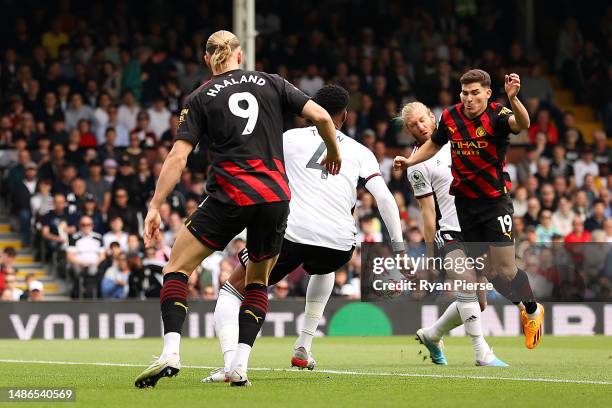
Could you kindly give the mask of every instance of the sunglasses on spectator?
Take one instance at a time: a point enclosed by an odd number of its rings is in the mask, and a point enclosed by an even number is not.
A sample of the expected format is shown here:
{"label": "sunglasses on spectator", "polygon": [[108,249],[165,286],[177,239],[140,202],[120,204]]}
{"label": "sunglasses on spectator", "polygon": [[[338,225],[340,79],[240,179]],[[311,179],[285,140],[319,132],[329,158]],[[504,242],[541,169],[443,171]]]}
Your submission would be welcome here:
{"label": "sunglasses on spectator", "polygon": [[85,227],[89,227],[93,225],[92,223],[81,223],[80,226]]}

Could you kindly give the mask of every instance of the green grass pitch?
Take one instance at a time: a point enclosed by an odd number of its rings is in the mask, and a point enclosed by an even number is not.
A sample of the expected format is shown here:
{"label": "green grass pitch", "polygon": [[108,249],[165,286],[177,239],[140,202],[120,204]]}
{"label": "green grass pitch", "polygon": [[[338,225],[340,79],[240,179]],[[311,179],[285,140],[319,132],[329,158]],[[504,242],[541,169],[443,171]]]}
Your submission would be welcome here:
{"label": "green grass pitch", "polygon": [[[252,354],[249,376],[254,386],[247,388],[230,387],[226,384],[205,384],[198,382],[211,371],[202,367],[218,367],[222,362],[217,339],[182,339],[181,354],[183,368],[177,377],[162,379],[154,389],[136,390],[132,381],[161,348],[161,339],[119,340],[66,340],[0,341],[0,387],[73,387],[76,391],[76,403],[19,403],[19,407],[33,406],[126,407],[305,407],[439,407],[459,406],[542,407],[609,407],[612,403],[612,340],[608,337],[559,337],[547,336],[537,350],[526,350],[522,338],[489,338],[490,343],[499,357],[510,364],[510,368],[486,368],[473,366],[471,347],[467,338],[446,338],[446,351],[449,367],[435,366],[423,358],[427,351],[410,337],[331,337],[315,339],[313,353],[319,364],[314,372],[292,370],[288,367],[294,338],[258,338]],[[103,364],[65,364],[66,362]]]}

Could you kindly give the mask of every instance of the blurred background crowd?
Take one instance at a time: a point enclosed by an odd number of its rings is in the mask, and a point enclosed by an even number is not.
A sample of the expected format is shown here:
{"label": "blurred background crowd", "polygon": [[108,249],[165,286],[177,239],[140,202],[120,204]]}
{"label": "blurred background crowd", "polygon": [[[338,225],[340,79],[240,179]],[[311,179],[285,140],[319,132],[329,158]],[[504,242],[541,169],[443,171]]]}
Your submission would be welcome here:
{"label": "blurred background crowd", "polygon": [[[574,274],[584,286],[577,296],[591,299],[609,298],[612,284],[611,151],[608,136],[612,130],[612,8],[602,4],[579,10],[566,0],[553,8],[536,2],[534,38],[523,39],[521,2],[492,3],[472,0],[413,2],[326,1],[324,7],[305,0],[288,7],[281,0],[257,1],[256,69],[282,75],[311,96],[327,82],[344,86],[352,97],[343,131],[372,150],[379,161],[382,173],[397,201],[410,254],[423,250],[422,219],[405,174],[391,171],[394,154],[409,155],[414,139],[395,118],[403,103],[418,99],[431,107],[437,118],[445,107],[458,102],[461,74],[472,66],[487,70],[492,76],[493,99],[504,103],[503,74],[516,71],[522,78],[520,97],[529,110],[532,125],[528,132],[513,137],[507,167],[513,182],[514,224],[519,261],[529,273],[541,298],[578,285],[552,270],[556,256],[551,242],[569,243],[594,242],[602,245],[594,257],[567,251],[578,260]],[[0,158],[2,205],[24,249],[31,248],[37,260],[50,264],[50,273],[66,282],[71,297],[140,298],[159,296],[161,270],[183,220],[201,201],[207,176],[208,158],[205,150],[196,150],[190,157],[187,170],[161,210],[163,234],[155,248],[144,248],[141,237],[144,215],[163,162],[171,148],[184,98],[211,75],[203,64],[203,46],[209,33],[231,27],[231,1],[152,1],[144,8],[137,2],[93,0],[85,3],[66,0],[46,2],[3,0],[0,30]],[[238,237],[223,251],[206,260],[190,281],[193,298],[213,299],[237,263],[236,253],[244,246],[244,237]],[[5,247],[0,268],[0,291],[3,300],[27,299],[43,292],[42,284],[31,276],[16,290],[15,248]],[[356,213],[360,242],[381,242],[388,237],[372,196],[360,188]],[[336,273],[335,296],[360,297],[360,256],[357,250],[352,261]],[[308,277],[300,269],[269,290],[272,298],[304,295]]]}

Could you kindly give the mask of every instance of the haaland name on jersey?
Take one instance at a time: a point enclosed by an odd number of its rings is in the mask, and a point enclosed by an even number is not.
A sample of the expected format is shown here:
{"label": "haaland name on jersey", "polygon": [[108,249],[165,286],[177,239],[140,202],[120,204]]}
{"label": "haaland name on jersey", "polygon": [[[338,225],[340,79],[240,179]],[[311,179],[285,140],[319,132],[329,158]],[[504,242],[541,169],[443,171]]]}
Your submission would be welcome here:
{"label": "haaland name on jersey", "polygon": [[215,97],[219,91],[229,86],[236,85],[243,83],[253,83],[259,86],[262,86],[266,84],[266,80],[256,75],[248,74],[250,75],[242,75],[239,80],[229,76],[227,80],[226,78],[221,85],[221,83],[211,85],[211,89],[208,90],[206,94],[209,96]]}

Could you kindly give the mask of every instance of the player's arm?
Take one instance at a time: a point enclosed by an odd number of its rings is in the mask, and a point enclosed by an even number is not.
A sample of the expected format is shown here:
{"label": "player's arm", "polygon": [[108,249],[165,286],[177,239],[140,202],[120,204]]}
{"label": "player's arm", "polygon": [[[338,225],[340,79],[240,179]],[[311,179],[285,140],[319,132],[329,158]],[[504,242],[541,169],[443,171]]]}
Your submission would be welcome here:
{"label": "player's arm", "polygon": [[186,166],[188,157],[196,145],[199,143],[200,137],[206,127],[206,117],[199,109],[200,104],[195,100],[189,100],[181,113],[178,130],[174,144],[166,159],[163,164],[156,186],[153,198],[150,200],[149,209],[144,224],[144,231],[143,236],[146,247],[155,243],[158,238],[161,221],[159,209],[178,182],[183,170]]}
{"label": "player's arm", "polygon": [[311,121],[316,127],[319,134],[323,139],[327,149],[327,153],[321,164],[327,168],[328,172],[335,175],[339,172],[341,164],[341,159],[339,149],[336,138],[336,130],[332,120],[328,112],[315,102],[310,99],[304,106],[301,113],[303,117]]}
{"label": "player's arm", "polygon": [[514,114],[508,118],[508,124],[513,133],[517,133],[530,127],[530,121],[528,112],[517,96],[520,89],[520,77],[514,73],[505,76],[505,89]]}
{"label": "player's arm", "polygon": [[392,244],[392,248],[394,252],[399,252],[405,250],[403,239],[399,210],[394,198],[380,174],[370,178],[365,185],[366,189],[372,194],[376,201],[379,211],[387,229],[389,232]]}
{"label": "player's arm", "polygon": [[396,156],[394,160],[393,166],[394,170],[403,170],[427,160],[434,156],[441,148],[443,146],[436,143],[434,143],[431,139],[426,142],[413,154],[408,158],[401,156]]}
{"label": "player's arm", "polygon": [[193,149],[193,145],[183,140],[177,140],[172,148],[163,164],[155,190],[154,195],[150,203],[149,208],[154,208],[158,209],[165,201],[168,196],[174,189],[179,180],[183,170],[186,166],[188,157]]}
{"label": "player's arm", "polygon": [[428,195],[417,199],[417,200],[422,211],[424,224],[424,229],[423,233],[425,242],[428,244],[433,244],[436,230],[436,218],[435,201],[433,195]]}

